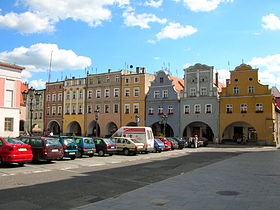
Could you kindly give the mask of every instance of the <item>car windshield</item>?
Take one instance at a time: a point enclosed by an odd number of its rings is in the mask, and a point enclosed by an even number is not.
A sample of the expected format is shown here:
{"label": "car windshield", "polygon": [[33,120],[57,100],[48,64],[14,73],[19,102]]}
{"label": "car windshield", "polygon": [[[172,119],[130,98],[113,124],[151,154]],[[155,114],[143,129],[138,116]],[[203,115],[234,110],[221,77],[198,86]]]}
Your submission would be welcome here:
{"label": "car windshield", "polygon": [[4,140],[5,140],[7,144],[25,144],[21,141],[16,139],[10,138],[4,138]]}
{"label": "car windshield", "polygon": [[47,139],[46,142],[46,146],[61,146],[61,145],[58,139]]}
{"label": "car windshield", "polygon": [[116,144],[110,139],[103,139],[107,144],[111,145]]}
{"label": "car windshield", "polygon": [[65,145],[74,143],[74,140],[69,138],[70,139],[64,139],[63,141]]}
{"label": "car windshield", "polygon": [[84,143],[87,144],[93,144],[93,140],[90,138],[86,138],[85,140],[84,138]]}
{"label": "car windshield", "polygon": [[133,139],[132,137],[131,141],[135,143],[140,143],[137,139]]}
{"label": "car windshield", "polygon": [[158,140],[160,139],[155,139],[156,142],[162,144],[162,141]]}

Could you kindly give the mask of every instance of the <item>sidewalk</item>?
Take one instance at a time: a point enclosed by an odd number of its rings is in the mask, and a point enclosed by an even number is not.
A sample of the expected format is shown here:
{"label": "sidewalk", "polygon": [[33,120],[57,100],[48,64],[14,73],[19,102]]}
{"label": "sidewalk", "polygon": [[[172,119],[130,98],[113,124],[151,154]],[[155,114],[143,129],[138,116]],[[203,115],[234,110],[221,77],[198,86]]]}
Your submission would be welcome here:
{"label": "sidewalk", "polygon": [[244,210],[266,210],[279,209],[280,205],[280,150],[274,149],[267,151],[250,152],[201,168],[195,170],[157,183],[152,184],[136,190],[126,193],[118,197],[105,200],[88,205],[80,208],[86,210],[106,210],[110,209],[119,210],[134,209],[132,210],[166,209],[172,210],[179,209],[191,209],[198,210],[202,209],[221,210]]}

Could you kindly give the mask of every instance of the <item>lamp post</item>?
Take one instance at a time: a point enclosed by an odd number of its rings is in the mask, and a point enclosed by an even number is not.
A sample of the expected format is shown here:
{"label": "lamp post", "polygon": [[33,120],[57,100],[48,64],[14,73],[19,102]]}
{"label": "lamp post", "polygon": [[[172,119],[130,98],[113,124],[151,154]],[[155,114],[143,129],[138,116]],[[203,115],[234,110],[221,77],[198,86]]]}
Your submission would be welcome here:
{"label": "lamp post", "polygon": [[161,118],[161,124],[163,124],[163,133],[165,137],[166,135],[166,126],[168,118],[168,115],[164,114],[163,114]]}
{"label": "lamp post", "polygon": [[25,101],[26,99],[29,103],[30,119],[30,126],[29,124],[30,128],[30,135],[32,135],[32,127],[33,111],[33,101],[35,98],[35,103],[38,103],[39,99],[41,95],[41,94],[36,91],[32,86],[31,88],[26,91],[26,90],[22,92],[24,99]]}
{"label": "lamp post", "polygon": [[136,115],[135,117],[136,125],[137,127],[140,123],[140,119],[139,115]]}
{"label": "lamp post", "polygon": [[100,111],[98,107],[94,112],[95,112],[96,128],[96,138],[98,135],[98,123],[99,115]]}

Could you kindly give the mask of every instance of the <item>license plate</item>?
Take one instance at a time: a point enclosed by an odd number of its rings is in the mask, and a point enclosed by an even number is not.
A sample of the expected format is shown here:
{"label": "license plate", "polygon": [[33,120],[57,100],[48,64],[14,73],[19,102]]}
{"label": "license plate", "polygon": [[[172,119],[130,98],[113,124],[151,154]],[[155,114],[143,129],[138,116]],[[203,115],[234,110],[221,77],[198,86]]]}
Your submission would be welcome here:
{"label": "license plate", "polygon": [[52,152],[58,152],[60,150],[56,149],[52,149]]}
{"label": "license plate", "polygon": [[70,152],[69,155],[75,155],[75,152]]}
{"label": "license plate", "polygon": [[93,151],[88,151],[88,153],[93,153]]}
{"label": "license plate", "polygon": [[113,147],[115,146],[111,147],[113,149],[116,147]]}
{"label": "license plate", "polygon": [[18,148],[18,151],[27,151],[27,148]]}

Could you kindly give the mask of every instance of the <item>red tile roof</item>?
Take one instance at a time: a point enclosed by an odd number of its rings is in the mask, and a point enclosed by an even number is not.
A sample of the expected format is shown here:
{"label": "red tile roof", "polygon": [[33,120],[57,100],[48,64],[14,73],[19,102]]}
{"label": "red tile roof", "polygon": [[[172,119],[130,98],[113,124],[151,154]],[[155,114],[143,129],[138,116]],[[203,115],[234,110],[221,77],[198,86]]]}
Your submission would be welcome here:
{"label": "red tile roof", "polygon": [[24,104],[25,102],[25,100],[24,100],[22,92],[26,90],[27,92],[28,90],[27,84],[26,86],[25,84],[21,82],[21,89],[20,100],[20,104]]}
{"label": "red tile roof", "polygon": [[171,75],[167,76],[169,77],[169,79],[173,80],[176,90],[179,92],[184,89],[184,80],[173,76]]}

